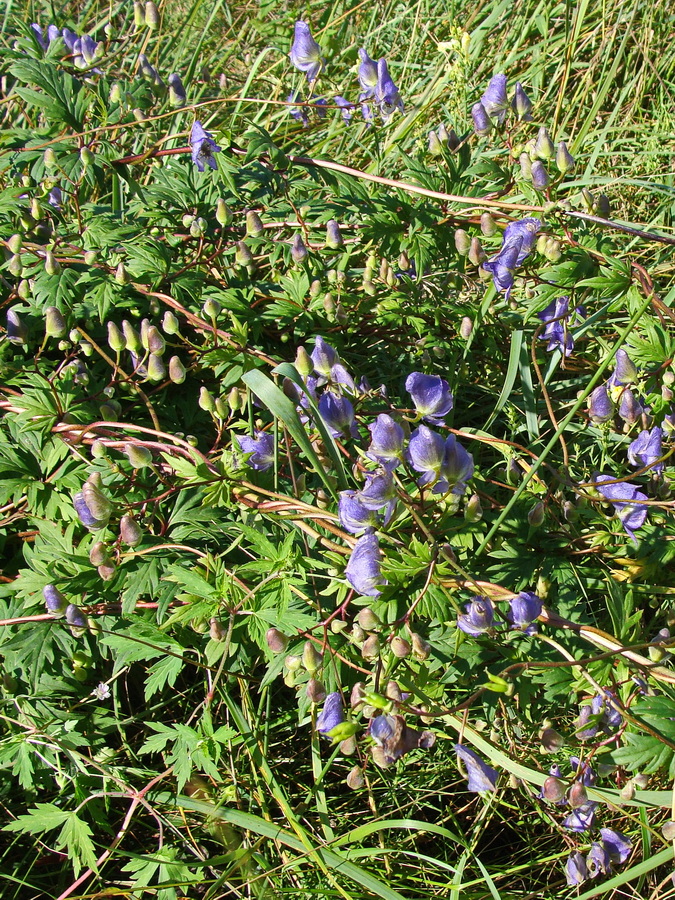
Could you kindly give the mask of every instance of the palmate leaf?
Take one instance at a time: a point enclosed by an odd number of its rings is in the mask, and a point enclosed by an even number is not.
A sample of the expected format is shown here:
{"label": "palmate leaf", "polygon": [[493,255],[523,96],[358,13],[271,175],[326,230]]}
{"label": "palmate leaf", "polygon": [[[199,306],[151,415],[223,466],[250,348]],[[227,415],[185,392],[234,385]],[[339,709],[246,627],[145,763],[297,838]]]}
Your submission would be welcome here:
{"label": "palmate leaf", "polygon": [[647,697],[630,709],[635,718],[647,724],[656,733],[638,734],[628,732],[624,735],[625,745],[614,752],[613,757],[618,764],[626,766],[629,770],[639,770],[649,774],[665,769],[671,778],[675,776],[675,700],[665,696]]}
{"label": "palmate leaf", "polygon": [[26,101],[42,109],[50,119],[67,124],[77,132],[82,131],[84,116],[91,99],[81,83],[69,74],[47,63],[36,60],[21,60],[10,65],[10,72],[19,81],[26,85],[32,84],[38,87],[37,91],[27,87],[17,87],[16,92]]}

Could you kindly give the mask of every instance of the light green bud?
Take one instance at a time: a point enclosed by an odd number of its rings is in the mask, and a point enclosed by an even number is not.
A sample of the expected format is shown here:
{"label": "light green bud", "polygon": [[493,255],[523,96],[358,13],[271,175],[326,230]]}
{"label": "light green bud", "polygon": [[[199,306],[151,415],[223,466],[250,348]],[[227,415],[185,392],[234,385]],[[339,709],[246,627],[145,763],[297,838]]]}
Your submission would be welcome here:
{"label": "light green bud", "polygon": [[85,264],[92,266],[97,260],[98,255],[96,250],[90,250],[85,252],[84,256],[84,260]]}
{"label": "light green bud", "polygon": [[236,249],[235,260],[237,265],[244,267],[248,267],[252,265],[253,261],[253,257],[249,248],[244,241],[239,241],[235,243]]}
{"label": "light green bud", "polygon": [[215,401],[213,396],[205,386],[201,386],[198,401],[199,405],[204,411],[213,412],[215,411]]}
{"label": "light green bud", "polygon": [[58,275],[61,270],[60,264],[51,251],[47,250],[45,253],[45,270],[49,276]]}
{"label": "light green bud", "polygon": [[122,320],[122,329],[126,342],[126,348],[137,355],[143,348],[139,333],[128,320]]}
{"label": "light green bud", "polygon": [[58,308],[53,306],[48,306],[45,311],[45,329],[47,336],[59,338],[66,336],[67,328],[65,320],[62,314]]}
{"label": "light green bud", "polygon": [[222,308],[220,303],[216,300],[211,298],[205,301],[202,309],[205,316],[210,319],[216,319],[220,313]]}
{"label": "light green bud", "polygon": [[52,148],[46,148],[43,159],[44,165],[47,170],[52,170],[56,169],[58,164],[56,154]]}
{"label": "light green bud", "polygon": [[115,273],[115,280],[118,284],[123,285],[127,284],[130,281],[128,276],[123,262],[120,262],[117,267]]}
{"label": "light green bud", "polygon": [[264,228],[261,220],[257,212],[253,210],[251,210],[246,213],[246,235],[254,237],[261,237],[264,233]]}
{"label": "light green bud", "polygon": [[165,340],[158,328],[153,325],[149,325],[147,332],[147,349],[154,354],[161,354],[165,351],[166,344]]}
{"label": "light green bud", "polygon": [[184,383],[186,376],[186,369],[178,356],[172,356],[169,362],[169,377],[172,382],[176,384],[180,384]]}
{"label": "light green bud", "polygon": [[301,375],[305,377],[309,376],[314,370],[314,364],[310,356],[303,346],[299,346],[296,352],[295,365],[296,368]]}
{"label": "light green bud", "polygon": [[18,254],[22,248],[23,244],[23,239],[21,234],[16,233],[11,236],[8,242],[8,248],[12,254]]}
{"label": "light green bud", "polygon": [[457,229],[454,234],[454,240],[457,251],[460,255],[465,256],[468,254],[471,245],[471,241],[470,237],[466,231],[462,229]]}
{"label": "light green bud", "polygon": [[14,254],[10,259],[8,263],[8,272],[15,277],[19,277],[23,272],[23,265],[19,254]]}
{"label": "light green bud", "polygon": [[198,217],[193,220],[190,226],[190,236],[197,238],[202,237],[205,233],[207,228],[207,224],[206,220],[202,217]]}
{"label": "light green bud", "polygon": [[134,0],[133,9],[134,7],[134,24],[137,31],[143,28],[145,24],[145,15],[143,5],[139,0]]}
{"label": "light green bud", "polygon": [[527,515],[528,523],[533,527],[538,527],[543,523],[545,514],[545,507],[543,502],[539,501],[531,508]]}
{"label": "light green bud", "polygon": [[151,451],[146,447],[133,443],[127,443],[124,447],[124,452],[128,459],[134,469],[141,469],[152,465],[153,459]]}
{"label": "light green bud", "polygon": [[228,404],[230,408],[233,412],[237,412],[243,405],[241,401],[240,393],[237,387],[235,385],[230,391],[228,395]]}
{"label": "light green bud", "polygon": [[482,519],[483,513],[482,506],[478,494],[474,493],[465,504],[464,515],[466,521],[472,523],[478,522]]}
{"label": "light green bud", "polygon": [[162,381],[166,378],[167,374],[166,366],[160,353],[150,353],[147,364],[147,376],[148,380],[154,383]]}
{"label": "light green bud", "polygon": [[364,631],[373,631],[381,626],[381,620],[373,610],[369,607],[363,607],[358,613],[355,620]]}
{"label": "light green bud", "polygon": [[306,641],[303,648],[302,660],[304,667],[310,674],[314,674],[322,666],[323,660],[322,654],[317,651],[314,645],[311,641]]}
{"label": "light green bud", "polygon": [[229,226],[234,218],[231,210],[223,198],[218,198],[216,205],[216,212],[215,214],[217,222],[223,227]]}
{"label": "light green bud", "polygon": [[491,236],[495,234],[497,230],[496,222],[493,217],[489,212],[484,212],[481,216],[480,224],[482,233],[486,236]]}
{"label": "light green bud", "polygon": [[93,164],[95,160],[93,152],[86,146],[80,149],[80,159],[84,168],[86,168]]}
{"label": "light green bud", "polygon": [[551,159],[556,155],[556,150],[548,131],[545,126],[540,126],[534,146],[534,153],[539,159],[546,160]]}
{"label": "light green bud", "polygon": [[107,324],[108,340],[108,344],[112,350],[118,353],[126,349],[127,343],[126,338],[116,323],[109,321]]}
{"label": "light green bud", "polygon": [[123,92],[121,87],[118,82],[114,82],[111,87],[109,95],[109,99],[111,104],[121,105],[123,100]]}
{"label": "light green bud", "polygon": [[148,0],[145,5],[145,12],[144,19],[146,27],[151,31],[155,31],[159,28],[160,22],[160,16],[158,8],[156,4],[153,0]]}
{"label": "light green bud", "polygon": [[560,141],[557,146],[555,159],[557,168],[563,175],[574,169],[575,161],[569,152],[565,141]]}
{"label": "light green bud", "polygon": [[179,321],[172,311],[168,310],[164,314],[162,325],[164,332],[169,335],[174,335],[179,333],[180,327]]}

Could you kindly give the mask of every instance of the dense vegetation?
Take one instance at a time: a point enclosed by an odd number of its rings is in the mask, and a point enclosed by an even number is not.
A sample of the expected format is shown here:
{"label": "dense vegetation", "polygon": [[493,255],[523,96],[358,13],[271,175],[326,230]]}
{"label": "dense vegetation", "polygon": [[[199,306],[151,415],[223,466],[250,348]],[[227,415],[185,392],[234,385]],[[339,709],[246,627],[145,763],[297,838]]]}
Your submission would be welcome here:
{"label": "dense vegetation", "polygon": [[453,3],[260,5],[92,3],[8,2],[2,17],[0,172],[2,327],[0,338],[0,542],[0,740],[3,897],[158,897],[527,898],[672,897],[675,671],[669,663],[674,594],[671,459],[675,440],[673,301],[674,16],[667,4],[486,2],[464,11]]}

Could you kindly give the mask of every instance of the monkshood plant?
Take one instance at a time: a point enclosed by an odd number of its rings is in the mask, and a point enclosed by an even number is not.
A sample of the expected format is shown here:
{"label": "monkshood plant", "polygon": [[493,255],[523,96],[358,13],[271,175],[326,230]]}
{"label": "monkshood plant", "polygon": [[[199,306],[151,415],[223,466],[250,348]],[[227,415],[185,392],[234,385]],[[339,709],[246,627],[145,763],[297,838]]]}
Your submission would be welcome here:
{"label": "monkshood plant", "polygon": [[[670,666],[674,342],[666,235],[613,220],[607,198],[578,175],[591,152],[539,102],[523,75],[511,90],[504,72],[479,87],[464,34],[452,43],[470,100],[452,119],[438,111],[435,81],[422,90],[381,35],[351,35],[342,56],[333,33],[301,19],[262,49],[276,53],[273,67],[217,77],[161,40],[162,11],[151,2],[117,10],[109,21],[17,23],[3,54],[6,127],[0,148],[3,317],[0,445],[3,566],[1,631],[3,798],[14,852],[43,854],[33,888],[66,896],[110,883],[173,898],[210,873],[209,897],[275,883],[279,841],[300,888],[316,896],[318,880],[344,896],[344,883],[392,900],[417,890],[377,861],[376,847],[344,849],[356,815],[366,823],[353,844],[366,842],[383,821],[431,833],[466,856],[449,861],[459,892],[465,866],[495,894],[492,877],[464,832],[519,805],[530,845],[544,840],[549,862],[525,893],[591,897],[657,871],[672,857],[671,793],[657,789],[675,776],[675,675]],[[418,791],[450,803],[447,828],[413,796]],[[653,250],[638,253],[625,243],[626,233]]]}

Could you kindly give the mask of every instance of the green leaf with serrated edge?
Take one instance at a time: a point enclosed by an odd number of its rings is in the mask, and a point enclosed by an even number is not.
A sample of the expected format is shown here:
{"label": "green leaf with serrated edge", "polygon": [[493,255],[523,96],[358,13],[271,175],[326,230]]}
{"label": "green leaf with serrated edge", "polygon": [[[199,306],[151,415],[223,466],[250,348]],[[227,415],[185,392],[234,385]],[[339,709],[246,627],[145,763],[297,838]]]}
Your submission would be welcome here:
{"label": "green leaf with serrated edge", "polygon": [[89,825],[72,812],[64,824],[56,843],[57,848],[65,848],[73,865],[74,873],[76,878],[82,866],[86,866],[97,873],[97,859]]}
{"label": "green leaf with serrated edge", "polygon": [[51,803],[39,803],[26,814],[20,816],[14,821],[3,827],[4,831],[32,834],[41,834],[60,826],[68,819],[71,814],[68,810],[63,810]]}
{"label": "green leaf with serrated edge", "polygon": [[183,667],[184,663],[182,656],[172,655],[160,659],[149,668],[144,690],[146,701],[150,698],[157,692],[163,689],[166,685],[173,686]]}
{"label": "green leaf with serrated edge", "polygon": [[300,420],[294,404],[272,381],[259,370],[253,370],[243,375],[242,380],[258,398],[261,402],[276,418],[280,419],[302,451],[321,480],[326,490],[337,501],[337,493],[320,462],[307,433]]}

